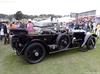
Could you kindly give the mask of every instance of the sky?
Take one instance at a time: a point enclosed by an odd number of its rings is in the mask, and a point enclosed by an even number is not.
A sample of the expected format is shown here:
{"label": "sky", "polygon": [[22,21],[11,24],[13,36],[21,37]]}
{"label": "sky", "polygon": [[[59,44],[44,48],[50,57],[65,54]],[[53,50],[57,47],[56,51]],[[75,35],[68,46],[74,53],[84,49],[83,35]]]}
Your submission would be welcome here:
{"label": "sky", "polygon": [[64,15],[66,15],[70,13],[71,12],[76,12],[76,13],[88,11],[93,10],[98,10],[99,12],[100,8],[99,10],[100,6],[100,0],[0,0],[0,13],[7,14],[14,14],[18,11],[22,11],[22,13],[32,15],[48,14]]}

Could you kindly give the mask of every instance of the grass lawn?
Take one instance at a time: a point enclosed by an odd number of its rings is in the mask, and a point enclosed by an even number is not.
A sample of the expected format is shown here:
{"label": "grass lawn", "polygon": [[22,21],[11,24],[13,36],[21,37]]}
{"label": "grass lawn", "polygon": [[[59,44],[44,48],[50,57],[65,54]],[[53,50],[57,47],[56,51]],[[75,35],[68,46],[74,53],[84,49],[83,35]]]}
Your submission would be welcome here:
{"label": "grass lawn", "polygon": [[0,41],[0,74],[100,74],[100,40],[98,40],[96,45],[96,49],[85,52],[81,52],[75,49],[75,50],[66,51],[58,53],[52,54],[48,56],[41,62],[37,64],[29,64],[23,59],[15,54],[14,49],[13,51],[11,47],[9,46],[11,45],[3,45],[2,41],[1,43]]}

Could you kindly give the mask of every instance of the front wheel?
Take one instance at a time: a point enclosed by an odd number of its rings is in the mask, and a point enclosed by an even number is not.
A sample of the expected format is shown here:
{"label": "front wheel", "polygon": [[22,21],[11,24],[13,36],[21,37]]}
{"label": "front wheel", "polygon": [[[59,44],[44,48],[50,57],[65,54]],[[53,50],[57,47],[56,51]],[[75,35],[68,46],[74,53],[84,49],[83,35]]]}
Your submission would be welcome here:
{"label": "front wheel", "polygon": [[33,43],[27,47],[24,55],[27,62],[28,62],[32,64],[38,63],[39,62],[44,59],[45,55],[46,57],[46,52],[45,48],[42,44],[38,43]]}
{"label": "front wheel", "polygon": [[60,34],[62,35],[58,36],[57,40],[57,44],[59,49],[64,49],[68,47],[70,43],[70,39],[68,34]]}
{"label": "front wheel", "polygon": [[86,45],[87,49],[90,49],[88,50],[93,49],[95,48],[95,46],[96,42],[95,37],[91,36],[90,37],[87,42]]}

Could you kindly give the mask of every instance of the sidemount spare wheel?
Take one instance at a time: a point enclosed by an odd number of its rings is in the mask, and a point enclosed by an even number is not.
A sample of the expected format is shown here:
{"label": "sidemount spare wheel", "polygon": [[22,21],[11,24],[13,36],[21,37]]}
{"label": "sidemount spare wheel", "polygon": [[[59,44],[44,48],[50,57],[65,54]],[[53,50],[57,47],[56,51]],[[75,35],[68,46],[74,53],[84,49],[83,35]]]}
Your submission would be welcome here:
{"label": "sidemount spare wheel", "polygon": [[27,62],[31,64],[34,64],[39,62],[44,59],[46,55],[46,51],[44,46],[40,43],[33,43],[31,44],[26,48],[25,53],[24,55]]}
{"label": "sidemount spare wheel", "polygon": [[58,48],[59,49],[63,49],[67,48],[70,44],[71,40],[68,34],[62,33],[64,34],[62,34],[57,37],[57,42],[56,40]]}
{"label": "sidemount spare wheel", "polygon": [[96,41],[94,36],[90,36],[88,40],[87,41],[86,46],[88,50],[96,48],[95,47]]}

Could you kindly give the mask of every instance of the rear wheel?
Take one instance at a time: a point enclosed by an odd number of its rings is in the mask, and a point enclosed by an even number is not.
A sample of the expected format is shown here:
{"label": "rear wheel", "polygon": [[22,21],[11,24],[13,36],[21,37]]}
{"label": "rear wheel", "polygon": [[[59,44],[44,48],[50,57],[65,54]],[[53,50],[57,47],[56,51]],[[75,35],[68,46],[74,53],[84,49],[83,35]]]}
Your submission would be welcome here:
{"label": "rear wheel", "polygon": [[26,61],[32,64],[38,63],[39,62],[44,59],[45,55],[46,57],[46,52],[45,48],[42,44],[38,43],[32,43],[32,44],[28,46],[26,50],[24,55],[26,60],[28,60]]}

